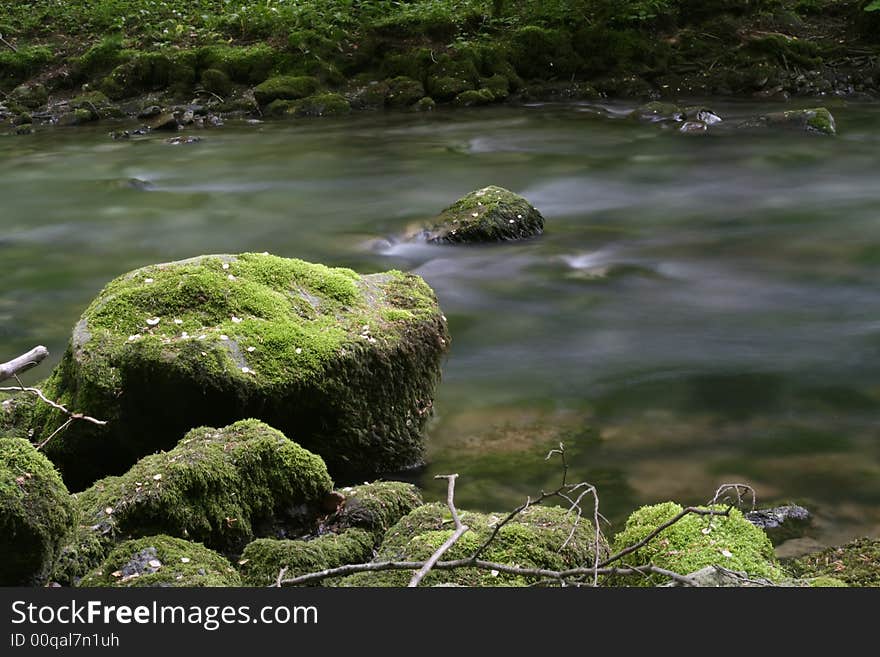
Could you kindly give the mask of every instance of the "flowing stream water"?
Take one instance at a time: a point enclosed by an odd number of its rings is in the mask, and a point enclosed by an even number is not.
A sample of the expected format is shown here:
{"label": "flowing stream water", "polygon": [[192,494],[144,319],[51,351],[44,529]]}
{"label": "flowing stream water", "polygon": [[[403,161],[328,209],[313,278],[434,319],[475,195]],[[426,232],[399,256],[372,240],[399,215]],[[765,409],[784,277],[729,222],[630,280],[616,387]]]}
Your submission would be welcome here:
{"label": "flowing stream water", "polygon": [[[595,483],[612,534],[638,505],[671,499],[702,504],[725,482],[746,482],[756,489],[760,506],[793,501],[807,506],[816,516],[807,536],[786,549],[792,554],[864,535],[880,537],[880,105],[831,102],[840,135],[835,138],[792,132],[743,133],[729,128],[694,136],[623,118],[631,106],[612,104],[552,104],[417,114],[359,114],[346,119],[253,124],[231,122],[192,145],[168,145],[161,136],[113,142],[105,125],[0,139],[0,354],[10,357],[45,343],[53,357],[27,377],[36,382],[60,358],[78,315],[108,280],[136,267],[203,254],[262,251],[370,272],[396,268],[421,274],[436,291],[454,336],[428,434],[428,467],[414,476],[432,499],[442,499],[445,484],[432,475],[458,472],[457,501],[464,508],[505,511],[559,482],[559,459],[544,457],[563,441],[570,480]],[[445,247],[400,243],[398,236],[472,190],[493,183],[525,195],[546,217],[546,234],[535,240],[479,247]],[[712,102],[727,125],[775,106]]]}

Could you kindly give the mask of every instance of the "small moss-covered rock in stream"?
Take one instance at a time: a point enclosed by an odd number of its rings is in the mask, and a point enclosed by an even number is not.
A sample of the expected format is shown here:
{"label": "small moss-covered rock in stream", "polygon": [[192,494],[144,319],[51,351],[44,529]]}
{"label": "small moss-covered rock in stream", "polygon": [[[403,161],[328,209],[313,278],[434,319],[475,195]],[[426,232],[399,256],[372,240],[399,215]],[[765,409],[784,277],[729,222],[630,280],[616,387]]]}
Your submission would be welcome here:
{"label": "small moss-covered rock in stream", "polygon": [[230,562],[221,555],[198,543],[164,535],[157,535],[124,542],[115,547],[99,566],[83,577],[77,586],[86,587],[236,587],[241,586],[240,576]]}
{"label": "small moss-covered rock in stream", "polygon": [[48,92],[44,85],[37,83],[21,85],[12,90],[9,95],[10,99],[28,109],[36,109],[45,105],[48,101]]}
{"label": "small moss-covered rock in stream", "polygon": [[60,476],[49,460],[25,439],[3,436],[0,439],[0,556],[0,586],[29,586],[44,584],[62,543],[74,524],[73,504]]}
{"label": "small moss-covered rock in stream", "polygon": [[[595,529],[586,518],[581,518],[575,527],[576,516],[561,508],[533,506],[520,513],[514,520],[504,526],[480,558],[488,561],[527,568],[541,568],[561,570],[592,564],[595,553]],[[388,530],[374,561],[398,560],[425,561],[453,534],[454,527],[447,505],[435,503],[417,508]],[[422,586],[442,583],[469,586],[525,586],[535,581],[527,577],[472,568],[461,568],[453,570],[434,570],[423,579]],[[470,528],[444,556],[442,560],[453,560],[468,557],[488,539],[494,528],[507,514],[490,514],[460,511],[461,521]],[[342,586],[406,586],[412,575],[411,570],[353,574],[333,583]],[[603,538],[598,548],[602,556],[608,552]]]}
{"label": "small moss-covered rock in stream", "polygon": [[334,533],[325,534],[310,540],[279,540],[267,538],[258,539],[247,546],[241,556],[241,574],[244,585],[253,586],[267,586],[275,582],[282,568],[287,569],[285,577],[293,577],[353,563],[362,563],[368,561],[372,556],[374,548],[374,539],[370,533],[362,529],[352,528],[338,534]]}
{"label": "small moss-covered rock in stream", "polygon": [[684,111],[676,105],[669,103],[657,101],[652,101],[638,107],[629,114],[630,118],[648,122],[678,121],[682,121],[686,118]]}
{"label": "small moss-covered rock in stream", "polygon": [[[103,556],[112,544],[131,538],[161,533],[202,542],[211,548],[229,554],[236,554],[253,539],[258,528],[279,525],[301,528],[310,526],[320,502],[333,486],[323,461],[276,430],[256,420],[243,420],[221,429],[202,427],[189,431],[174,449],[140,459],[125,475],[105,478],[75,496],[82,530],[72,538],[70,550],[85,557]],[[52,576],[58,580],[72,580],[95,565],[84,558],[79,564],[68,564]],[[97,537],[100,547],[96,547],[87,534]]]}
{"label": "small moss-covered rock in stream", "polygon": [[301,117],[320,117],[343,116],[351,113],[351,107],[348,101],[342,95],[335,93],[324,93],[310,96],[299,101],[294,105],[292,113],[296,116]]}
{"label": "small moss-covered rock in stream", "polygon": [[392,107],[405,107],[410,106],[417,102],[425,96],[425,89],[421,82],[405,76],[398,76],[388,81],[387,104]]}
{"label": "small moss-covered rock in stream", "polygon": [[[409,467],[422,461],[422,430],[431,415],[433,394],[440,375],[440,360],[450,342],[447,327],[433,291],[417,276],[394,271],[362,276],[349,269],[335,269],[294,259],[253,253],[209,256],[145,267],[112,280],[83,313],[64,357],[44,385],[44,393],[78,411],[109,422],[104,426],[75,422],[47,445],[47,455],[55,461],[72,490],[80,490],[103,475],[122,473],[141,456],[172,447],[193,425],[223,426],[241,418],[258,417],[323,457],[334,476],[362,476]],[[64,415],[46,406],[36,408],[29,425],[41,441],[68,419]]]}
{"label": "small moss-covered rock in stream", "polygon": [[431,226],[422,231],[418,236],[432,243],[481,243],[529,238],[543,233],[544,221],[542,215],[525,198],[501,187],[489,186],[470,193],[446,209],[431,222]]}
{"label": "small moss-covered rock in stream", "polygon": [[224,98],[230,94],[232,90],[232,83],[228,75],[223,71],[211,68],[203,71],[201,74],[200,80],[203,88],[210,93],[216,94]]}
{"label": "small moss-covered rock in stream", "polygon": [[469,90],[458,94],[455,99],[455,104],[461,106],[466,107],[490,104],[495,101],[495,95],[490,89],[481,89],[479,90]]}
{"label": "small moss-covered rock in stream", "polygon": [[426,96],[417,102],[411,107],[412,111],[419,112],[424,112],[433,111],[436,107],[436,102],[430,97]]}
{"label": "small moss-covered rock in stream", "polygon": [[[867,538],[860,538],[846,544],[803,556],[788,564],[788,568],[798,577],[826,578],[834,578],[854,587],[880,587],[880,541]],[[828,584],[814,584],[818,586],[823,586]]]}
{"label": "small moss-covered rock in stream", "polygon": [[[780,580],[784,574],[776,563],[772,544],[764,532],[746,520],[741,512],[735,508],[730,510],[729,516],[698,516],[691,513],[664,530],[650,542],[623,559],[620,565],[640,566],[650,564],[681,574],[693,573],[707,566],[718,565],[730,570],[744,572],[753,577]],[[664,523],[670,520],[684,509],[673,501],[639,508],[628,518],[625,528],[613,539],[615,552],[639,542]],[[666,583],[667,579],[660,575],[614,579],[614,583],[621,585],[648,586]],[[727,507],[715,507],[721,510]]]}
{"label": "small moss-covered rock in stream", "polygon": [[801,130],[806,132],[827,135],[836,135],[836,125],[833,115],[825,108],[819,108],[791,110],[766,114],[744,122],[738,127],[745,128],[772,128]]}
{"label": "small moss-covered rock in stream", "polygon": [[265,106],[276,100],[298,100],[312,95],[318,90],[319,84],[316,78],[309,76],[279,76],[268,79],[254,88],[254,97],[260,106]]}
{"label": "small moss-covered rock in stream", "polygon": [[451,100],[463,92],[473,89],[474,84],[464,79],[446,76],[440,77],[432,77],[428,79],[427,89],[431,95],[433,97],[440,101]]}
{"label": "small moss-covered rock in stream", "polygon": [[90,91],[79,95],[70,100],[69,107],[73,110],[87,110],[94,121],[95,120],[110,118],[120,118],[125,115],[118,107],[114,105],[104,93],[100,91]]}

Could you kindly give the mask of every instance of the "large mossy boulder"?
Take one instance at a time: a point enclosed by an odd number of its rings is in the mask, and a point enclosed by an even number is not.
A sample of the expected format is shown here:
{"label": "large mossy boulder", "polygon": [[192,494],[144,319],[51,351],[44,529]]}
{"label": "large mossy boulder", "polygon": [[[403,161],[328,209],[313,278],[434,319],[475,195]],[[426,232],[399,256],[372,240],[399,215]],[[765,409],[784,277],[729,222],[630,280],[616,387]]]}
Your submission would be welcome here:
{"label": "large mossy boulder", "polygon": [[75,516],[70,496],[59,475],[49,460],[25,439],[3,436],[0,439],[0,556],[0,586],[20,586],[41,585],[45,582],[63,542],[73,526]]}
{"label": "large mossy boulder", "polygon": [[[62,361],[44,385],[44,393],[76,410],[109,422],[105,427],[76,421],[47,445],[47,455],[58,465],[71,490],[80,490],[103,475],[122,473],[143,455],[174,446],[184,433],[196,425],[222,426],[243,418],[259,418],[323,457],[335,477],[370,475],[412,466],[422,461],[422,430],[430,415],[434,390],[440,376],[440,360],[450,342],[446,323],[431,289],[417,276],[394,271],[370,275],[262,254],[208,256],[146,267],[113,280],[88,307],[77,325]],[[46,437],[68,418],[47,407],[35,411],[32,423],[37,440]]]}
{"label": "large mossy boulder", "polygon": [[860,538],[843,545],[830,548],[798,558],[789,564],[789,568],[797,577],[815,578],[813,586],[834,586],[828,580],[839,580],[852,587],[880,587],[880,539]]}
{"label": "large mossy boulder", "polygon": [[240,575],[226,558],[198,543],[163,535],[158,535],[124,542],[114,548],[98,567],[87,574],[79,583],[80,587],[236,587],[241,585]]}
{"label": "large mossy boulder", "polygon": [[[488,561],[527,568],[540,568],[560,570],[592,565],[595,557],[595,529],[585,517],[576,523],[577,516],[561,508],[533,506],[520,513],[514,521],[504,525],[480,558]],[[454,533],[454,527],[447,505],[435,503],[417,508],[389,529],[373,561],[401,560],[406,561],[425,561]],[[452,570],[432,570],[422,581],[422,585],[450,584],[466,586],[525,586],[535,582],[533,578],[474,568],[459,568]],[[470,528],[443,557],[444,561],[470,557],[489,537],[496,524],[504,519],[507,514],[488,514],[460,510],[461,521]],[[407,586],[413,571],[389,571],[359,573],[340,579],[336,584],[343,586],[371,586],[402,587]],[[602,538],[598,547],[601,557],[608,553]]]}
{"label": "large mossy boulder", "polygon": [[144,457],[123,475],[104,478],[85,491],[75,495],[80,527],[62,553],[52,578],[61,583],[74,582],[95,564],[116,543],[133,538],[161,534],[202,542],[208,547],[230,555],[238,554],[257,535],[280,526],[292,531],[302,531],[311,526],[323,499],[331,490],[332,482],[320,457],[306,450],[276,430],[256,420],[243,420],[221,429],[202,427],[189,431],[174,449]]}
{"label": "large mossy boulder", "polygon": [[278,540],[270,538],[261,538],[247,546],[241,556],[241,572],[245,585],[264,586],[275,582],[281,569],[286,569],[286,577],[293,577],[347,564],[369,562],[387,530],[404,516],[423,504],[422,496],[414,485],[401,482],[375,482],[358,486],[343,488],[327,498],[337,506],[321,524],[322,534],[303,540]]}
{"label": "large mossy boulder", "polygon": [[482,243],[529,238],[539,235],[543,232],[544,220],[541,214],[524,198],[506,189],[495,186],[489,186],[470,193],[447,208],[431,222],[430,226],[420,233],[420,237],[431,243]]}
{"label": "large mossy boulder", "polygon": [[[751,576],[775,581],[783,578],[783,573],[776,563],[772,544],[765,533],[746,519],[738,509],[732,508],[727,516],[701,516],[690,514],[664,530],[651,541],[619,562],[621,566],[642,566],[650,564],[684,575],[695,572],[707,566],[719,565],[729,570],[744,572]],[[613,545],[616,552],[639,542],[684,509],[673,501],[640,508],[630,515],[623,530],[615,536]],[[648,576],[616,578],[608,582],[617,585],[653,586],[668,581],[663,575],[653,574]],[[716,506],[717,511],[727,507]]]}

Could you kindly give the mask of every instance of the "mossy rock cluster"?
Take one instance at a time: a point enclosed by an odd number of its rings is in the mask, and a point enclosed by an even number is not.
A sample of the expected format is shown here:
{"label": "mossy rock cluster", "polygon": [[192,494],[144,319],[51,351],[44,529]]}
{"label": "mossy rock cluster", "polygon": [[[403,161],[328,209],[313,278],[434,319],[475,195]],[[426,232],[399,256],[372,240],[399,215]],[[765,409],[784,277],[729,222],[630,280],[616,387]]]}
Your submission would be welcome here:
{"label": "mossy rock cluster", "polygon": [[286,577],[292,577],[352,563],[362,563],[370,560],[386,531],[404,516],[424,503],[416,486],[401,482],[375,482],[358,486],[343,488],[335,494],[340,501],[337,509],[321,524],[325,532],[305,540],[279,540],[268,538],[258,539],[246,547],[240,560],[242,577],[245,584],[264,586],[273,583],[282,569],[286,569]]}
{"label": "mossy rock cluster", "polygon": [[[587,519],[581,518],[575,527],[576,516],[561,508],[535,506],[527,509],[500,530],[494,540],[481,556],[484,560],[528,568],[562,570],[592,565],[596,551],[595,529]],[[436,503],[417,508],[388,530],[374,561],[400,560],[409,561],[425,561],[454,533],[454,526],[447,505]],[[523,586],[531,584],[535,580],[521,576],[473,568],[459,568],[454,570],[433,570],[421,581],[424,586],[447,584],[467,586]],[[443,561],[467,558],[488,539],[494,528],[506,515],[460,511],[461,521],[470,528],[444,556]],[[372,586],[405,587],[412,576],[412,571],[390,571],[366,572],[345,577],[334,583],[340,586]],[[608,552],[603,538],[597,548],[602,556]]]}
{"label": "mossy rock cluster", "polygon": [[852,587],[880,587],[880,540],[865,538],[860,538],[840,546],[828,548],[819,552],[801,557],[788,564],[789,569],[798,577],[814,578],[814,586],[834,586],[827,580],[834,579]]}
{"label": "mossy rock cluster", "polygon": [[543,232],[544,220],[540,212],[521,196],[501,187],[489,186],[470,193],[446,209],[432,221],[430,226],[418,235],[430,243],[483,243],[530,238],[539,235]]}
{"label": "mossy rock cluster", "polygon": [[85,491],[75,496],[80,526],[62,557],[54,575],[58,582],[74,581],[114,544],[131,538],[160,534],[195,540],[226,554],[238,554],[256,535],[277,525],[302,529],[310,526],[322,499],[332,489],[332,482],[321,458],[304,449],[276,430],[256,420],[243,420],[221,429],[202,427],[189,431],[174,449],[144,457],[123,475],[104,478]]}
{"label": "mossy rock cluster", "polygon": [[44,584],[65,539],[75,521],[74,509],[68,492],[52,463],[29,442],[22,438],[0,436],[0,556],[0,586],[27,586]]}
{"label": "mossy rock cluster", "polygon": [[158,535],[123,542],[112,550],[99,566],[84,576],[77,586],[87,587],[241,587],[240,575],[226,558],[198,543],[164,535]]}
{"label": "mossy rock cluster", "polygon": [[[417,276],[395,271],[366,275],[261,253],[202,257],[138,269],[109,283],[83,314],[64,357],[43,386],[45,394],[71,408],[109,422],[105,427],[77,421],[47,444],[47,455],[57,464],[71,490],[81,490],[103,475],[124,473],[140,456],[173,446],[193,426],[223,426],[242,418],[259,418],[323,457],[335,477],[370,475],[412,466],[423,459],[422,429],[431,415],[433,394],[440,375],[440,361],[450,342],[447,327],[433,291]],[[41,441],[68,419],[47,406],[37,407],[27,423]]]}
{"label": "mossy rock cluster", "polygon": [[[621,566],[642,566],[650,564],[681,574],[693,573],[708,566],[719,565],[729,570],[744,572],[751,576],[776,581],[785,575],[776,562],[772,545],[766,534],[747,520],[738,509],[732,508],[727,516],[699,516],[691,513],[664,530],[645,546],[628,555],[620,562]],[[672,519],[684,509],[673,501],[640,508],[629,517],[623,530],[615,536],[613,547],[616,552],[641,541],[658,527]],[[609,580],[609,584],[620,585],[652,586],[665,583],[666,578],[657,573],[648,576],[635,578],[618,576]],[[727,507],[710,507],[721,511]]]}

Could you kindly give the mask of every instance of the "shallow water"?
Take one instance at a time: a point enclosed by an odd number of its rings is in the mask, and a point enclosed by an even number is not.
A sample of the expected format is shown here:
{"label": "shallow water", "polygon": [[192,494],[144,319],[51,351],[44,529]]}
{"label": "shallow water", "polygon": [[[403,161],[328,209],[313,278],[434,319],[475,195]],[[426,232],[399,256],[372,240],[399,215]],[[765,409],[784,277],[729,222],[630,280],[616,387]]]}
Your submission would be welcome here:
{"label": "shallow water", "polygon": [[[430,496],[443,496],[433,474],[458,472],[457,501],[465,507],[500,511],[555,485],[561,473],[558,461],[544,462],[547,451],[565,442],[570,480],[594,483],[613,532],[635,506],[672,498],[685,503],[704,503],[721,483],[737,481],[754,485],[761,505],[797,500],[816,513],[816,525],[790,552],[880,533],[880,192],[877,169],[880,141],[880,105],[832,104],[840,135],[834,139],[795,133],[744,134],[729,129],[693,136],[620,119],[627,105],[541,105],[409,115],[358,115],[348,120],[228,125],[190,146],[166,145],[159,136],[125,142],[109,140],[106,127],[0,138],[0,252],[4,265],[0,293],[0,342],[7,357],[45,343],[56,362],[81,311],[107,281],[134,267],[206,253],[262,251],[369,271],[400,267],[422,275],[435,288],[454,335],[429,434],[429,466],[418,477]],[[485,247],[435,247],[401,244],[394,238],[474,188],[498,184],[525,195],[546,216],[546,234],[533,241]],[[711,103],[730,125],[766,106]]]}

